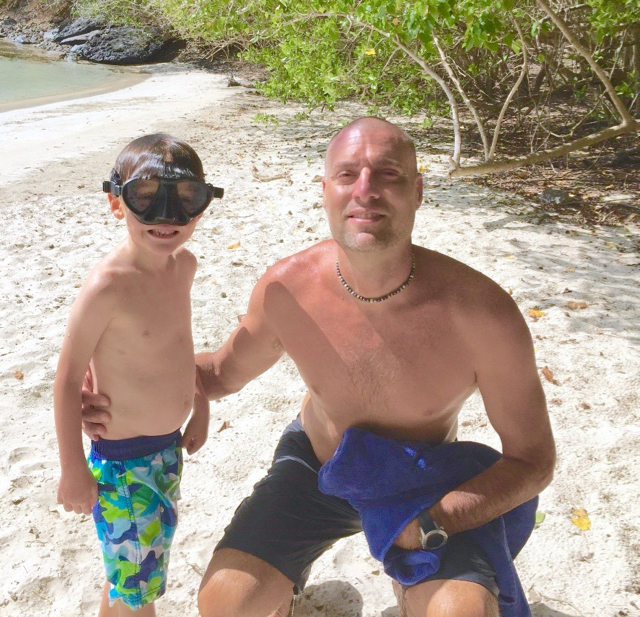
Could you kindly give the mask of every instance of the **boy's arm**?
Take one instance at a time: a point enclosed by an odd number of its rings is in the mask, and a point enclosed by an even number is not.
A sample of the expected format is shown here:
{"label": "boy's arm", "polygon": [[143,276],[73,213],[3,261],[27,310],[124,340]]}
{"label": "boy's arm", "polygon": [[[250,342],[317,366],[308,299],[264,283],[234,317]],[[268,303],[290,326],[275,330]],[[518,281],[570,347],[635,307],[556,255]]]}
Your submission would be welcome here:
{"label": "boy's arm", "polygon": [[61,477],[58,493],[58,501],[68,511],[89,514],[97,498],[97,486],[87,467],[82,443],[81,422],[81,392],[86,370],[100,338],[113,316],[115,304],[113,293],[102,276],[92,275],[82,288],[72,307],[63,342],[54,384],[54,411],[61,466]]}
{"label": "boy's arm", "polygon": [[264,300],[267,287],[274,279],[272,268],[258,281],[252,292],[247,311],[240,324],[220,349],[212,353],[196,354],[196,364],[201,388],[200,392],[210,400],[218,399],[228,394],[236,392],[276,363],[283,353],[282,346],[275,332],[269,323],[264,310]]}

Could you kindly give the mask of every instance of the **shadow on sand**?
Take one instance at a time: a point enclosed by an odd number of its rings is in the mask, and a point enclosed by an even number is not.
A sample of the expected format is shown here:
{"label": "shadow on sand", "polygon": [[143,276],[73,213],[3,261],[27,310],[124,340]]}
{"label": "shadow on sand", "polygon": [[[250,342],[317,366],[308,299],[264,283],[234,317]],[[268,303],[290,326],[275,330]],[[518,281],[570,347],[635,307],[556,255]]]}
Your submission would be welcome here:
{"label": "shadow on sand", "polygon": [[[309,585],[297,600],[293,617],[363,617],[363,600],[361,595],[354,586],[344,581],[332,580],[316,585]],[[553,609],[542,602],[530,604],[532,617],[585,617],[575,610],[569,613]],[[379,607],[381,617],[401,617],[398,608],[394,601],[394,605],[385,608]]]}

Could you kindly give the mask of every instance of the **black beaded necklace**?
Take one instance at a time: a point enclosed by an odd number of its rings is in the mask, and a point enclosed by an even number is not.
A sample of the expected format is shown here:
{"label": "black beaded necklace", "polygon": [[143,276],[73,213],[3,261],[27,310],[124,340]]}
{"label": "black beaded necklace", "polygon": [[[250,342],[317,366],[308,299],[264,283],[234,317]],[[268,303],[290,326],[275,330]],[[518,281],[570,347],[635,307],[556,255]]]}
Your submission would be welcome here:
{"label": "black beaded necklace", "polygon": [[398,294],[406,288],[410,284],[414,277],[416,265],[415,255],[412,252],[412,265],[410,273],[407,279],[397,288],[393,291],[382,296],[373,298],[365,297],[359,294],[352,289],[345,280],[341,273],[338,259],[336,259],[336,271],[340,282],[347,291],[358,300],[369,303],[375,303],[384,301]]}

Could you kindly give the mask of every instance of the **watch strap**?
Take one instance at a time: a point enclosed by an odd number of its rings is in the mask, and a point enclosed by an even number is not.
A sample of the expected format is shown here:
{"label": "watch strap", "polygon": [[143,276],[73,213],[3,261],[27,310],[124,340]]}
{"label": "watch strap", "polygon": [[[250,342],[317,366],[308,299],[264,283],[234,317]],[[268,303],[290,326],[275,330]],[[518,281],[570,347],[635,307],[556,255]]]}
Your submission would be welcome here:
{"label": "watch strap", "polygon": [[448,536],[446,532],[430,515],[427,509],[425,509],[418,513],[416,517],[421,530],[421,543],[423,549],[432,550],[442,547],[448,541]]}

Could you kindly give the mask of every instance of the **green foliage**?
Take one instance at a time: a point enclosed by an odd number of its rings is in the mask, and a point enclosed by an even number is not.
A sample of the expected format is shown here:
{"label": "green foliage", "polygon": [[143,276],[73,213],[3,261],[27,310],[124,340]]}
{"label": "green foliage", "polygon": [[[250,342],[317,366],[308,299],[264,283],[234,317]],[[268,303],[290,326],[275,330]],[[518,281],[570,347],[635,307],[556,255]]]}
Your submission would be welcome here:
{"label": "green foliage", "polygon": [[259,124],[269,125],[276,126],[279,124],[279,119],[275,115],[259,112],[252,118],[252,122]]}
{"label": "green foliage", "polygon": [[[446,78],[435,40],[439,41],[465,90],[486,117],[496,117],[502,100],[513,84],[522,62],[523,43],[527,45],[534,76],[524,83],[513,105],[522,102],[535,75],[541,75],[535,96],[549,96],[553,89],[579,87],[574,96],[585,102],[594,96],[591,71],[582,58],[566,45],[548,17],[538,9],[534,0],[333,0],[73,0],[76,11],[84,15],[102,17],[116,23],[155,24],[170,28],[181,37],[218,48],[225,41],[244,49],[244,58],[267,67],[269,78],[261,87],[268,96],[306,101],[311,107],[330,107],[343,98],[355,98],[377,108],[386,105],[406,114],[428,111],[429,117],[444,113],[449,107],[441,89],[420,65],[424,63]],[[594,50],[606,71],[622,70],[623,74],[616,84],[619,92],[630,99],[638,92],[638,77],[626,56],[610,51],[640,45],[640,2],[636,0],[588,0],[584,3],[565,1],[557,7],[584,42]],[[519,37],[514,20],[521,26],[525,40]]]}

